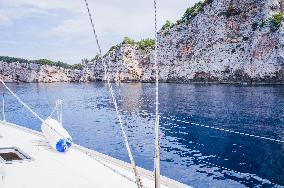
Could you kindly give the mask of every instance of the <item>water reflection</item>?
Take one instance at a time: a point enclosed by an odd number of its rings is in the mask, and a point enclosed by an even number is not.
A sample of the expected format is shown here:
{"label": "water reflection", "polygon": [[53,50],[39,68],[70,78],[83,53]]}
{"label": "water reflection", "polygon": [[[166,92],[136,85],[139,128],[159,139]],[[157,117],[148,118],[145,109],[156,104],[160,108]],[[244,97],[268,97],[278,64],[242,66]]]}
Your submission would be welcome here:
{"label": "water reflection", "polygon": [[143,96],[142,85],[142,83],[130,83],[124,84],[126,83],[121,83],[119,87],[121,92],[120,92],[119,96],[121,96],[121,101],[119,101],[122,106],[120,107],[123,109],[129,112],[136,112],[136,113],[140,111],[140,107],[141,102],[140,101]]}
{"label": "water reflection", "polygon": [[[271,86],[249,87],[222,85],[194,85],[172,84],[160,84],[161,144],[161,161],[162,174],[196,187],[271,187],[284,184],[284,148],[281,144],[192,125],[181,121],[196,123],[279,139],[284,139],[283,113],[284,99],[284,86]],[[64,125],[70,132],[75,142],[123,160],[128,161],[127,153],[123,141],[113,107],[110,96],[104,83],[74,84],[62,83],[55,84],[9,84],[9,86],[40,114],[44,117],[48,116],[56,99],[60,98],[64,100],[64,108],[63,121]],[[129,138],[138,165],[153,170],[154,143],[154,121],[155,85],[136,83],[129,84],[123,83],[114,87],[121,112],[126,125]],[[40,126],[40,122],[21,106],[10,96],[6,96],[7,110],[7,120],[38,130]],[[173,120],[164,118],[170,116]],[[4,88],[0,88],[1,93]]]}

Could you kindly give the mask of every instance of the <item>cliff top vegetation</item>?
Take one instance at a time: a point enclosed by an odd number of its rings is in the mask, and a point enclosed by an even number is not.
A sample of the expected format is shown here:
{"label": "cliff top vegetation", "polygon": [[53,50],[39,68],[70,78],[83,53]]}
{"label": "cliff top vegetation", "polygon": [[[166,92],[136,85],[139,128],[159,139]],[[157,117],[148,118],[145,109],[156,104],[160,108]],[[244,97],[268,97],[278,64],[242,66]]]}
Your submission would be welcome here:
{"label": "cliff top vegetation", "polygon": [[12,57],[6,56],[0,56],[0,61],[10,63],[16,62],[20,63],[33,64],[45,65],[61,67],[65,69],[76,69],[81,70],[83,69],[83,65],[81,64],[75,64],[73,65],[61,62],[62,61],[57,61],[57,62],[45,59],[33,60],[29,60],[21,58]]}

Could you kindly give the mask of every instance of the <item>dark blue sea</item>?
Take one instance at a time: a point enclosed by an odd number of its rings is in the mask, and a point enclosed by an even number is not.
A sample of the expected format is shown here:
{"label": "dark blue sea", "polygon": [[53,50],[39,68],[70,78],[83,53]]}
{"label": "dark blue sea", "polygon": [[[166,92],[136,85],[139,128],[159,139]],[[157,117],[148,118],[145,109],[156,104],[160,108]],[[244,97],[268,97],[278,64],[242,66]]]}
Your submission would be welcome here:
{"label": "dark blue sea", "polygon": [[[278,140],[284,140],[284,86],[251,86],[229,85],[183,84],[160,84],[160,116],[161,174],[195,187],[279,187],[284,186],[284,143],[252,136],[252,135],[270,138]],[[104,82],[82,84],[78,83],[30,84],[9,84],[7,85],[44,118],[50,114],[57,98],[63,100],[63,120],[64,126],[71,134],[75,143],[79,144],[122,160],[129,162],[126,150],[107,86]],[[129,139],[137,165],[153,171],[154,141],[155,85],[146,83],[125,83],[114,86],[123,120],[126,126]],[[40,122],[0,86],[0,93],[5,91],[6,109],[6,119],[11,122],[40,131]]]}

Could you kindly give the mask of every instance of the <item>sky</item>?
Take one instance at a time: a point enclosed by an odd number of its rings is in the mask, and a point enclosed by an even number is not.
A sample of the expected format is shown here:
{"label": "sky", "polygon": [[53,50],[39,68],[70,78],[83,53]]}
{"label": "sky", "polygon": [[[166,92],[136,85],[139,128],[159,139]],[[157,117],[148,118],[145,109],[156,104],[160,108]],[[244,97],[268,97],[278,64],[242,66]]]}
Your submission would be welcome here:
{"label": "sky", "polygon": [[[0,56],[9,56],[30,59],[40,59],[44,58],[56,61],[61,61],[72,64],[76,63],[80,63],[82,59],[86,58],[90,59],[96,55],[98,51],[92,31],[85,5],[83,0],[0,0]],[[101,45],[104,53],[112,46],[121,42],[125,36],[138,40],[145,38],[153,38],[154,34],[154,19],[153,0],[88,0],[98,34]],[[162,27],[166,20],[175,21],[181,18],[187,7],[191,6],[198,0],[157,0],[158,22],[158,28]]]}

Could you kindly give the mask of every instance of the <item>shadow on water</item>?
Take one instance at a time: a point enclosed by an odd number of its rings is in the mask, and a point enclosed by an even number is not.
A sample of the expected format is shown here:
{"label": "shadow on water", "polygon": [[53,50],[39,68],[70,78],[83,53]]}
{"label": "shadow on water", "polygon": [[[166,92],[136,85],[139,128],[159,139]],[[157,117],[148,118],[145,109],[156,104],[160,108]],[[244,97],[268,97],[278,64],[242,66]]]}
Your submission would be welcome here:
{"label": "shadow on water", "polygon": [[[194,124],[200,124],[283,140],[284,134],[284,86],[248,86],[226,85],[160,84],[160,107],[161,123],[160,127],[161,145],[161,170],[162,174],[196,187],[273,187],[284,184],[284,144],[197,126]],[[55,84],[9,84],[9,86],[33,108],[44,117],[48,116],[56,99],[60,98],[64,100],[64,106],[63,123],[77,143],[128,162],[127,154],[113,107],[110,96],[104,83],[90,83],[86,84],[66,83],[59,83]],[[130,142],[138,165],[153,171],[154,141],[154,119],[155,89],[154,84],[128,83],[114,86],[122,115],[127,128]],[[18,104],[12,96],[6,95],[6,116],[9,121],[40,131],[40,122]],[[0,88],[1,93],[4,88]]]}

